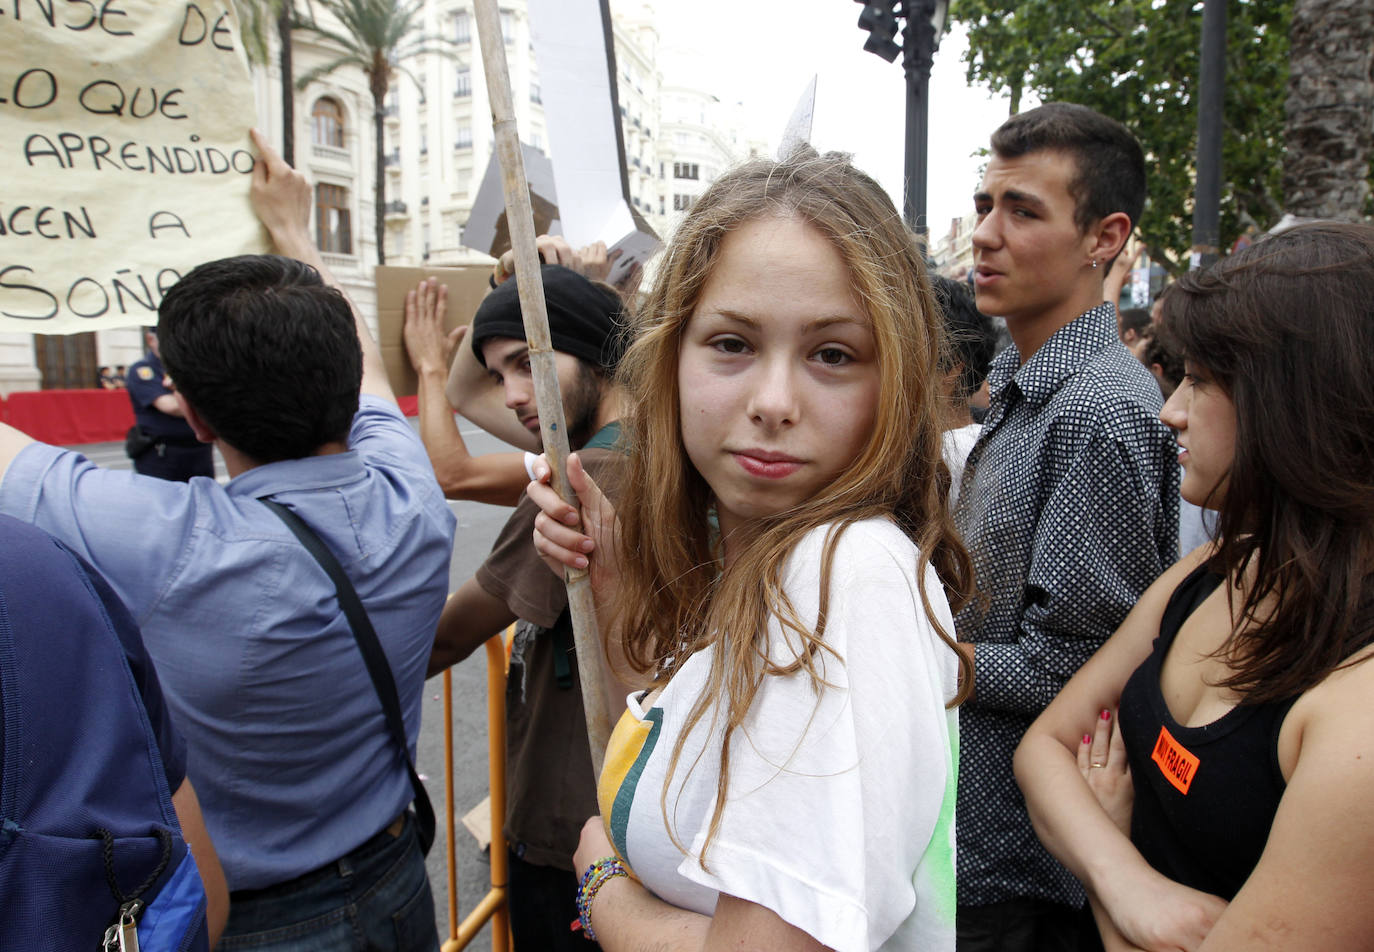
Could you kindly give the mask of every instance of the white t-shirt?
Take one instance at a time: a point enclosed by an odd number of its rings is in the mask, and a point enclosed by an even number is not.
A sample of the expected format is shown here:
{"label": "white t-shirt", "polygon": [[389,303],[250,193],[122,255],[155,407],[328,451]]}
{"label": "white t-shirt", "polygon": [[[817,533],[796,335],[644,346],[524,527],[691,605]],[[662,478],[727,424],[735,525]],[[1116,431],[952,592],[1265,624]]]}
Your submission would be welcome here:
{"label": "white t-shirt", "polygon": [[[957,660],[954,651],[940,641],[922,606],[917,583],[918,550],[892,522],[875,518],[848,527],[835,549],[824,641],[838,656],[822,652],[814,658],[826,685],[818,690],[806,672],[766,677],[732,743],[726,807],[702,869],[699,859],[715,804],[723,729],[708,711],[688,736],[666,795],[661,801],[672,752],[693,703],[702,692],[714,647],[688,658],[650,708],[633,694],[610,742],[598,791],[601,810],[616,849],[649,891],[675,906],[711,915],[720,892],[765,906],[824,944],[844,952],[953,950],[956,900],[954,818],[958,747],[957,713],[944,707],[956,692]],[[789,556],[783,572],[784,590],[802,623],[813,628],[818,612],[821,555],[828,529],[810,531]],[[796,659],[801,639],[774,621],[769,624],[769,653],[775,664]],[[955,630],[943,590],[934,570],[927,567],[924,582],[933,613],[946,632]],[[683,850],[674,844],[665,821],[664,807]]]}
{"label": "white t-shirt", "polygon": [[982,429],[982,423],[972,423],[965,426],[943,431],[943,459],[951,473],[952,481],[949,499],[949,509],[952,513],[958,499],[961,482],[967,459]]}

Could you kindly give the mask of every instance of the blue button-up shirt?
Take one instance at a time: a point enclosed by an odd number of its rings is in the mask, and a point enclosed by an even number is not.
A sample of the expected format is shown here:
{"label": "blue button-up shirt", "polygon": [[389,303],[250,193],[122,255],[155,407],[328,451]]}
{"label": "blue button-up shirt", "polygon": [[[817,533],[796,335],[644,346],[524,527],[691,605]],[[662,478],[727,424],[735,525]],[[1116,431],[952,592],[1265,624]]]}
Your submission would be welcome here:
{"label": "blue button-up shirt", "polygon": [[1106,304],[1089,310],[1051,336],[1024,365],[1013,345],[996,358],[989,375],[991,403],[984,427],[968,458],[955,517],[975,564],[977,597],[955,618],[959,639],[975,643],[975,698],[962,708],[958,806],[958,887],[960,904],[981,905],[1029,896],[1078,905],[1084,898],[1078,882],[1038,843],[1012,772],[1012,755],[1026,729],[1072,675],[1117,628],[1142,592],[1178,555],[1178,470],[1174,438],[1158,418],[1162,403],[1157,382],[1117,339],[1115,307]]}
{"label": "blue button-up shirt", "polygon": [[183,484],[98,468],[77,453],[37,443],[17,454],[0,485],[0,510],[49,531],[88,560],[108,579],[139,622],[175,722],[188,742],[187,774],[195,786],[232,889],[257,888],[295,877],[343,855],[386,826],[413,797],[407,774],[384,724],[379,701],[331,583],[316,561],[258,497],[269,495],[294,510],[318,533],[342,564],[368,611],[396,679],[411,752],[418,736],[423,682],[437,619],[445,599],[455,523],[418,437],[393,405],[364,395],[344,453],[269,463],[245,472],[223,486],[205,477]]}

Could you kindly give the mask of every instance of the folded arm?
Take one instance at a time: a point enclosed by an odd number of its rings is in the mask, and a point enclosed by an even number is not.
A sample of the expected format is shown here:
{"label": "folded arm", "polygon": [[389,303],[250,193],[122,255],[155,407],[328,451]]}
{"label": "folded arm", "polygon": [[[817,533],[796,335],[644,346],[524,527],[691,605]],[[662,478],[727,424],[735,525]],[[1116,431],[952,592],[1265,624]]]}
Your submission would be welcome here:
{"label": "folded arm", "polygon": [[[1085,756],[1083,738],[1096,729],[1105,710],[1111,716],[1116,710],[1127,679],[1149,654],[1171,592],[1205,556],[1200,551],[1169,569],[1147,590],[1116,633],[1075,675],[1027,732],[1016,752],[1014,767],[1035,831],[1048,850],[1078,877],[1114,927],[1113,941],[1123,938],[1147,950],[1197,949],[1226,906],[1223,900],[1174,883],[1153,870],[1136,849],[1119,823],[1102,805],[1080,767],[1080,755]],[[1159,909],[1171,909],[1170,916],[1158,916]]]}
{"label": "folded arm", "polygon": [[[766,907],[721,893],[712,917],[708,917],[667,904],[637,882],[621,875],[606,882],[593,898],[590,917],[599,945],[608,952],[633,952],[650,948],[664,952],[711,952],[740,949],[768,949],[777,952],[820,952],[826,948]],[[579,872],[601,858],[614,855],[601,817],[591,817],[584,826],[573,864]]]}
{"label": "folded arm", "polygon": [[1368,702],[1374,691],[1374,666],[1367,661],[1334,672],[1295,703],[1280,732],[1279,764],[1286,769],[1285,741],[1294,762],[1260,861],[1201,947],[1206,952],[1312,952],[1319,950],[1369,948],[1374,931],[1374,906],[1368,899],[1374,888],[1374,706]]}

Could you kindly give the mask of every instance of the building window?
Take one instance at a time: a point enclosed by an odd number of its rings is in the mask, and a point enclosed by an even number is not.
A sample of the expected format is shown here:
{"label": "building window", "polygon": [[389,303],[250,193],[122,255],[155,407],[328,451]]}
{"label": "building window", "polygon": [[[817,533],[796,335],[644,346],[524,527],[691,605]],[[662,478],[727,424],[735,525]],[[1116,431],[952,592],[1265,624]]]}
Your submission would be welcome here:
{"label": "building window", "polygon": [[674,194],[673,207],[675,211],[685,211],[690,209],[695,200],[695,196],[682,194]]}
{"label": "building window", "polygon": [[674,179],[696,180],[699,178],[699,165],[696,163],[688,163],[674,162]]}
{"label": "building window", "polygon": [[334,99],[327,97],[322,97],[315,102],[312,110],[313,130],[313,141],[315,145],[332,147],[340,149],[344,148],[344,119],[342,106]]}
{"label": "building window", "polygon": [[472,148],[473,142],[472,126],[461,125],[457,128],[455,142],[455,149],[459,150]]}
{"label": "building window", "polygon": [[315,194],[318,247],[321,251],[347,255],[352,255],[350,212],[348,205],[348,191],[346,187],[322,183],[317,185]]}
{"label": "building window", "polygon": [[465,66],[458,69],[456,75],[455,91],[454,95],[459,98],[470,97],[472,94],[472,88],[471,71],[469,67]]}
{"label": "building window", "polygon": [[471,43],[472,37],[471,17],[467,11],[460,11],[454,15],[454,40],[457,45],[466,45]]}
{"label": "building window", "polygon": [[428,151],[428,132],[426,126],[421,126],[419,132],[419,151],[422,156],[427,155]]}
{"label": "building window", "polygon": [[529,97],[531,102],[537,104],[542,104],[542,94],[540,85],[536,82],[532,82],[530,86],[530,92]]}
{"label": "building window", "polygon": [[504,9],[500,11],[500,23],[502,36],[506,45],[514,45],[514,14],[512,10],[506,10]]}

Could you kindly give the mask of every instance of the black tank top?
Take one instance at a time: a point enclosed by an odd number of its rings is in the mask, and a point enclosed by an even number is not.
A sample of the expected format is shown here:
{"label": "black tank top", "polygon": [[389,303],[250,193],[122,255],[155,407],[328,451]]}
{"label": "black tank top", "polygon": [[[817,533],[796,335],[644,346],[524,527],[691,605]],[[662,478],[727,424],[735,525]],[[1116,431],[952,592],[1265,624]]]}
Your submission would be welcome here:
{"label": "black tank top", "polygon": [[1164,612],[1152,653],[1130,677],[1121,696],[1119,717],[1135,790],[1131,840],[1150,865],[1170,879],[1231,901],[1259,861],[1285,785],[1277,758],[1278,731],[1296,698],[1260,704],[1241,704],[1207,726],[1183,727],[1170,716],[1160,688],[1161,665],[1182,623],[1223,580],[1201,565],[1176,588]]}

